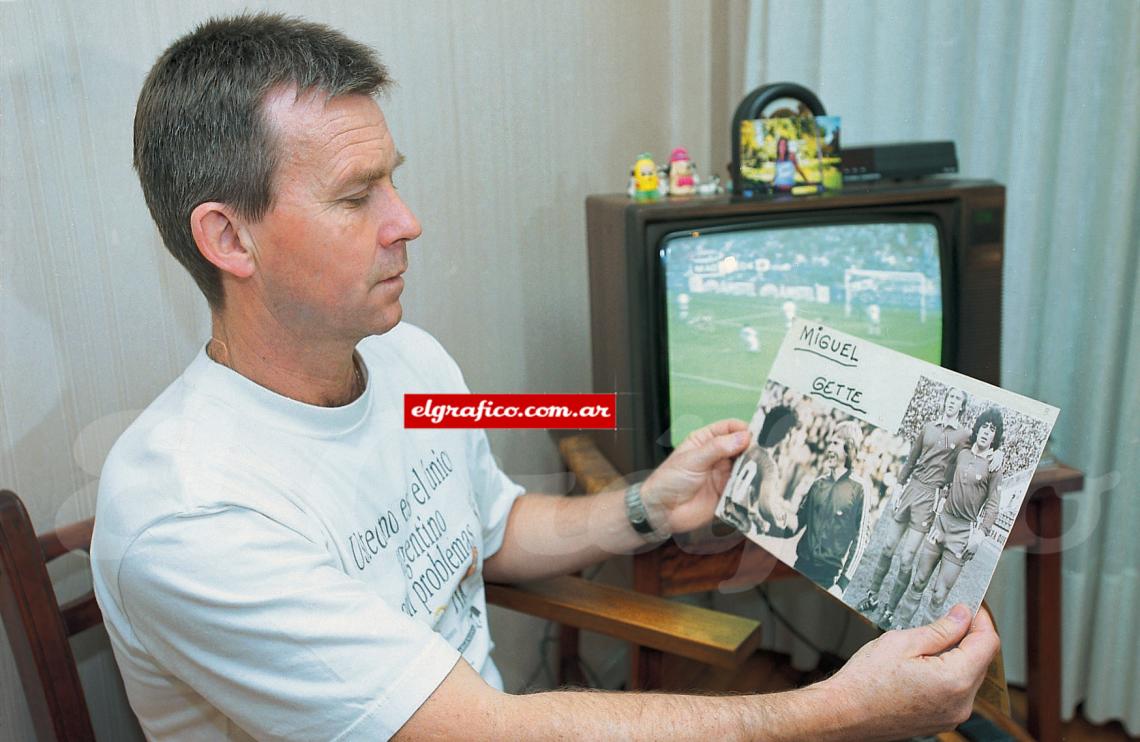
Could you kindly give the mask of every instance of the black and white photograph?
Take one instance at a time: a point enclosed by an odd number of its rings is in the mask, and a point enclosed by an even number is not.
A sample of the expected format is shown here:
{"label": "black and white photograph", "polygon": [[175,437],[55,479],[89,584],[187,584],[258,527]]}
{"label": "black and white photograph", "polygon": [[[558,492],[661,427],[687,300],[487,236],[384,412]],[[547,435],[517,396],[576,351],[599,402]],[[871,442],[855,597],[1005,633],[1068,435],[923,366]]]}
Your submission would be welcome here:
{"label": "black and white photograph", "polygon": [[978,610],[1057,416],[1056,409],[816,323],[795,320],[778,352],[749,425],[752,441],[735,462],[716,514],[757,544],[883,629],[915,627],[933,621],[959,602]]}
{"label": "black and white photograph", "polygon": [[896,435],[910,443],[906,461],[879,513],[866,554],[844,594],[844,600],[885,629],[918,626],[945,612],[949,606],[962,601],[976,608],[981,602],[1049,434],[1047,422],[980,397],[972,397],[962,388],[924,376],[919,380]]}

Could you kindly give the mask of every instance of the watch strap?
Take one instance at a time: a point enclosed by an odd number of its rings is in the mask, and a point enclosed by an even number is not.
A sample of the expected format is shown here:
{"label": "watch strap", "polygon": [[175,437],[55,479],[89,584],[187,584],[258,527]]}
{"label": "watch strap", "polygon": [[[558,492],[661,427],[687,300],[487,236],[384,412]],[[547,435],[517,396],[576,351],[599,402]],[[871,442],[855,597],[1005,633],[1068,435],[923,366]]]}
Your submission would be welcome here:
{"label": "watch strap", "polygon": [[669,538],[671,534],[666,531],[654,527],[650,521],[648,512],[641,496],[641,483],[636,483],[627,489],[625,495],[625,502],[627,517],[631,527],[648,542],[653,543],[663,542]]}

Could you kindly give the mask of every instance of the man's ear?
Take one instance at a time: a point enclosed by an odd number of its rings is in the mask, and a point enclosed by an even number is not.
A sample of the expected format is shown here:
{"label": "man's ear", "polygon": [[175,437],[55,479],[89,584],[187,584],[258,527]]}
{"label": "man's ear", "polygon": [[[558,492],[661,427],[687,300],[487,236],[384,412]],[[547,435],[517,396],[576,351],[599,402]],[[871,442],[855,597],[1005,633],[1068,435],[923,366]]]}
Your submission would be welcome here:
{"label": "man's ear", "polygon": [[256,268],[256,258],[255,249],[248,231],[230,205],[217,202],[204,202],[195,207],[191,213],[190,222],[193,237],[199,251],[206,259],[220,270],[238,278],[247,278],[253,274]]}

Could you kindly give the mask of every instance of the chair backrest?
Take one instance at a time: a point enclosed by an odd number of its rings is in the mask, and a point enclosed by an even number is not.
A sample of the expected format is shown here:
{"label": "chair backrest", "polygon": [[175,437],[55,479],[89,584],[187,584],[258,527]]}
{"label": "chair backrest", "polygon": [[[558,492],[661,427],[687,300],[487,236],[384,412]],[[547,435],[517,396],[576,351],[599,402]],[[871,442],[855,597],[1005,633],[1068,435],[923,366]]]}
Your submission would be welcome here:
{"label": "chair backrest", "polygon": [[71,551],[89,551],[94,519],[75,523],[37,537],[24,505],[14,493],[0,489],[0,616],[9,640],[38,738],[63,742],[94,739],[94,734],[69,637],[103,621],[93,593],[88,593],[62,606],[58,602],[47,569],[47,563]]}

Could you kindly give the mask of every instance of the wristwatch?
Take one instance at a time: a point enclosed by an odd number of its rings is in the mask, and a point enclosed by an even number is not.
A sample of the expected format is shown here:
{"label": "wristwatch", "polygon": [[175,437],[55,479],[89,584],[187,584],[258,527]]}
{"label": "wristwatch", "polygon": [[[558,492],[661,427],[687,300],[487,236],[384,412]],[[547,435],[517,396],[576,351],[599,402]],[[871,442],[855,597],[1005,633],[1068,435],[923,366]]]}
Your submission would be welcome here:
{"label": "wristwatch", "polygon": [[648,513],[641,495],[641,483],[636,483],[627,489],[625,495],[625,501],[627,517],[632,528],[641,535],[643,539],[649,543],[660,543],[666,541],[671,535],[668,531],[656,528],[650,523]]}

